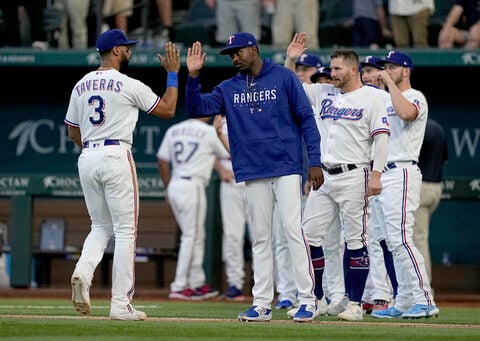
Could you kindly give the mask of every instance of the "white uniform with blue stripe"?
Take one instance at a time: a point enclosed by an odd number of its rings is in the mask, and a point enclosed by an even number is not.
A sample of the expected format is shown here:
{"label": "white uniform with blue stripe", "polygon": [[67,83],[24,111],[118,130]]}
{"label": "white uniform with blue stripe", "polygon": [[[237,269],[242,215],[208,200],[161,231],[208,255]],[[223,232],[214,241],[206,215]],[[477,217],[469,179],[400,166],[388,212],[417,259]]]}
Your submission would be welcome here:
{"label": "white uniform with blue stripe", "polygon": [[[332,168],[348,165],[356,165],[355,169],[334,175],[324,172],[325,180],[324,185],[317,191],[310,192],[304,211],[304,227],[310,244],[314,246],[320,246],[327,230],[340,210],[340,214],[346,242],[349,249],[355,250],[366,246],[366,225],[368,218],[368,202],[365,198],[367,180],[370,170],[371,153],[374,135],[378,133],[389,133],[389,127],[386,118],[385,103],[378,97],[377,90],[367,86],[362,87],[354,91],[342,94],[338,88],[328,84],[304,84],[307,95],[316,109],[315,114],[321,137],[321,147],[322,165]],[[348,202],[350,203],[348,208],[343,206]],[[351,206],[354,201],[356,206]]]}
{"label": "white uniform with blue stripe", "polygon": [[[317,124],[321,137],[321,154],[324,170],[324,184],[316,191],[311,191],[308,196],[304,211],[303,226],[312,249],[323,247],[325,235],[335,223],[335,218],[339,216],[343,228],[346,247],[344,261],[351,265],[346,268],[346,292],[353,302],[360,302],[363,291],[364,283],[356,284],[356,279],[352,279],[352,272],[356,269],[368,270],[368,254],[366,254],[367,239],[366,232],[369,215],[368,199],[366,195],[369,176],[373,142],[375,134],[384,133],[389,134],[385,103],[378,95],[378,90],[368,86],[363,86],[351,92],[341,93],[340,89],[328,84],[304,84],[307,96],[314,107]],[[312,258],[316,272],[320,273],[325,266],[325,258],[312,250]],[[323,294],[316,284],[317,297]],[[363,256],[357,255],[364,252]]]}
{"label": "white uniform with blue stripe", "polygon": [[395,307],[401,311],[406,311],[416,304],[435,305],[423,259],[413,242],[413,236],[414,214],[419,205],[422,175],[417,163],[423,139],[428,113],[427,101],[422,93],[414,89],[408,89],[401,94],[414,104],[418,112],[417,118],[412,121],[403,121],[396,113],[390,100],[387,104],[387,109],[391,132],[389,154],[386,169],[381,176],[383,190],[377,199],[380,205],[375,205],[371,208],[378,211],[372,217],[378,217],[381,221],[380,225],[389,249],[393,254],[398,286],[398,292],[395,302]]}
{"label": "white uniform with blue stripe", "polygon": [[207,201],[205,189],[209,184],[215,158],[228,158],[229,154],[218,138],[214,127],[198,119],[188,119],[170,127],[167,131],[157,152],[157,158],[169,162],[172,168],[172,174],[167,189],[169,202],[181,232],[181,239],[177,262],[175,278],[170,286],[171,292],[178,292],[187,289],[194,289],[202,287],[206,281],[206,276],[203,268],[205,247],[205,225],[207,210]]}
{"label": "white uniform with blue stripe", "polygon": [[110,238],[115,237],[115,247],[112,270],[112,292],[111,311],[131,310],[130,304],[135,290],[135,247],[137,231],[139,196],[135,163],[131,152],[132,136],[138,119],[139,109],[150,112],[158,105],[160,98],[145,84],[113,69],[103,70],[99,69],[88,73],[76,84],[72,91],[68,108],[64,122],[68,125],[80,128],[83,146],[82,152],[78,159],[78,170],[87,208],[91,219],[91,230],[84,243],[81,256],[76,265],[75,272],[82,274],[87,282],[91,283],[95,269],[101,260]]}

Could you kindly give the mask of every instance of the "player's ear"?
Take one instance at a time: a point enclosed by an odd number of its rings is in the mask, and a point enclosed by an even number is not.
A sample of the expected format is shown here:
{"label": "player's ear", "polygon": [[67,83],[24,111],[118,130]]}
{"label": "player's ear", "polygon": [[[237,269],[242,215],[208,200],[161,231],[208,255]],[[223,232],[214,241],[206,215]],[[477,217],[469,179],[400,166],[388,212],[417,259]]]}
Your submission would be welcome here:
{"label": "player's ear", "polygon": [[112,53],[116,55],[120,54],[120,47],[118,46],[114,46],[112,49]]}

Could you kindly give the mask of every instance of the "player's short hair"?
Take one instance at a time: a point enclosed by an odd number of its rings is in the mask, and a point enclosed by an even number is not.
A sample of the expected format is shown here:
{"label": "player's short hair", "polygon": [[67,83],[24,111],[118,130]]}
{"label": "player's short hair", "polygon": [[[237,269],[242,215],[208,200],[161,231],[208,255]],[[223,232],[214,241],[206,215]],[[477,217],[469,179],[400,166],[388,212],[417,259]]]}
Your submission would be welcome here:
{"label": "player's short hair", "polygon": [[338,50],[334,52],[330,55],[330,59],[340,58],[344,59],[347,63],[357,67],[358,69],[359,67],[360,61],[359,56],[355,51],[349,50]]}

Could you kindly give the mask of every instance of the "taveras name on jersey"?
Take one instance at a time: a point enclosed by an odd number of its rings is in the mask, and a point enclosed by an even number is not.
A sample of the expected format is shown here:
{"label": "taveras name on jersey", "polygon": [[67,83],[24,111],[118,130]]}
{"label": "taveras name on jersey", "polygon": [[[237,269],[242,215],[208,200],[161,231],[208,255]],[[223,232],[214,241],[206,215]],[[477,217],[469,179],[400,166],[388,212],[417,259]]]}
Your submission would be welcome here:
{"label": "taveras name on jersey", "polygon": [[123,86],[123,82],[113,79],[109,79],[102,78],[98,79],[88,79],[78,84],[75,88],[78,96],[80,96],[84,93],[88,91],[113,91],[119,93]]}

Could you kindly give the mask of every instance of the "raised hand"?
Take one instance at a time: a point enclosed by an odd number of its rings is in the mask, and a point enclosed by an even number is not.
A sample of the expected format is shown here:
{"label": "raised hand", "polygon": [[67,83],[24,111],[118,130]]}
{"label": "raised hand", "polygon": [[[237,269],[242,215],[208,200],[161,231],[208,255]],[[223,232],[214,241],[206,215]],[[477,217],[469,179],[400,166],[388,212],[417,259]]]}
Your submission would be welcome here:
{"label": "raised hand", "polygon": [[206,53],[202,51],[201,42],[197,41],[192,44],[192,47],[188,48],[186,62],[189,73],[189,76],[193,77],[197,77],[205,62],[206,57]]}
{"label": "raised hand", "polygon": [[306,33],[305,32],[301,32],[299,33],[295,33],[295,34],[291,42],[287,48],[286,54],[287,58],[293,59],[295,60],[299,58],[307,49],[306,45],[307,41]]}
{"label": "raised hand", "polygon": [[180,50],[176,48],[175,44],[171,42],[167,42],[165,46],[165,56],[163,56],[159,54],[157,54],[157,56],[159,60],[167,72],[177,72],[178,74],[180,67]]}

